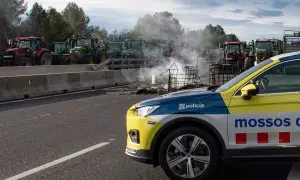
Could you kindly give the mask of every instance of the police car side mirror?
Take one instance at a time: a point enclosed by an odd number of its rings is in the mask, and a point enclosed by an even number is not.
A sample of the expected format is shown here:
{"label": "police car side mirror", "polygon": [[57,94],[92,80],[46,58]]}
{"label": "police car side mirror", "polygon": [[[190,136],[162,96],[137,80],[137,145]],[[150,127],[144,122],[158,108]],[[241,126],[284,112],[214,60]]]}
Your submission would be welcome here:
{"label": "police car side mirror", "polygon": [[250,100],[252,96],[256,95],[258,92],[258,88],[255,84],[251,83],[247,85],[241,89],[241,97],[245,100]]}

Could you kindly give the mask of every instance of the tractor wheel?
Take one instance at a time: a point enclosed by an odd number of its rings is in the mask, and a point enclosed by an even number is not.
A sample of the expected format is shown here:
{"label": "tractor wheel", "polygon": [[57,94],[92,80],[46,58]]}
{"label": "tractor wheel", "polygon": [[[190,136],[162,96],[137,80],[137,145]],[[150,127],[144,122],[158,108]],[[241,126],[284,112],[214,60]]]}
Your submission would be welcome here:
{"label": "tractor wheel", "polygon": [[20,57],[15,57],[13,65],[18,66],[31,66],[32,64],[31,59],[29,57],[25,56],[22,57],[18,56]]}
{"label": "tractor wheel", "polygon": [[32,63],[30,58],[28,57],[23,57],[21,61],[22,62],[22,66],[32,66]]}
{"label": "tractor wheel", "polygon": [[53,59],[50,53],[45,52],[45,54],[44,52],[40,58],[40,64],[43,65],[51,65],[53,61]]}
{"label": "tractor wheel", "polygon": [[4,59],[0,54],[0,67],[4,66],[5,65],[4,60]]}
{"label": "tractor wheel", "polygon": [[68,64],[80,64],[82,58],[81,58],[79,53],[75,52],[73,52],[69,55],[68,60]]}
{"label": "tractor wheel", "polygon": [[243,68],[244,64],[244,60],[242,58],[238,58],[236,63],[238,70],[239,73],[243,72],[244,68],[243,70],[244,66]]}
{"label": "tractor wheel", "polygon": [[244,68],[246,70],[254,66],[254,59],[252,57],[248,57],[245,59]]}

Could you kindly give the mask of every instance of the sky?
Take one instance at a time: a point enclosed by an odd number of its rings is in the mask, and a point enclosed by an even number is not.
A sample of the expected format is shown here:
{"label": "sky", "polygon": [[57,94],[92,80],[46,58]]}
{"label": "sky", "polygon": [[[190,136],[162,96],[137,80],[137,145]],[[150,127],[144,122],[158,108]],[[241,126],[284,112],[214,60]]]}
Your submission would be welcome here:
{"label": "sky", "polygon": [[[153,14],[156,12],[167,11],[172,12],[174,16],[178,19],[183,27],[187,30],[203,29],[207,24],[220,25],[225,29],[226,33],[234,33],[238,36],[240,40],[249,41],[261,38],[278,38],[282,40],[284,29],[300,30],[300,0],[72,0],[85,10],[86,14],[91,18],[90,24],[99,26],[105,28],[110,32],[116,29],[120,30],[125,28],[130,30],[135,25],[138,19],[146,14]],[[45,8],[51,6],[55,8],[59,11],[62,11],[69,1],[67,0],[27,0],[28,4],[28,9],[32,8],[33,3],[37,2]]]}

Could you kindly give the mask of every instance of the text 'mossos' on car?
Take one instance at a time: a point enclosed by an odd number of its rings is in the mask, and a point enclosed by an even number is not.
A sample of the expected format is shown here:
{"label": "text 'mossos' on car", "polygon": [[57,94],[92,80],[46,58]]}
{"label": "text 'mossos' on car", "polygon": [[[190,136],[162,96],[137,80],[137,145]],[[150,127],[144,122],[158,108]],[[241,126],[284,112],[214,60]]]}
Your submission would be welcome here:
{"label": "text 'mossos' on car", "polygon": [[194,89],[177,92],[141,102],[131,107],[127,114],[127,141],[126,154],[136,160],[161,166],[165,173],[172,179],[204,179],[210,176],[222,158],[251,158],[262,157],[266,158],[287,157],[296,157],[300,155],[300,56],[300,52],[296,52],[273,57],[249,69],[217,89],[211,92],[206,89]]}

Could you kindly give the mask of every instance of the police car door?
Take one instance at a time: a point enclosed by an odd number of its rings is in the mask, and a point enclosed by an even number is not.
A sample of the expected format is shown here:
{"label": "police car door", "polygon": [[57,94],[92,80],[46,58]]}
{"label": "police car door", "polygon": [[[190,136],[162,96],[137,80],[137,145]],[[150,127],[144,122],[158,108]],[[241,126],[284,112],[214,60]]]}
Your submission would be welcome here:
{"label": "police car door", "polygon": [[292,61],[284,62],[269,69],[252,79],[252,83],[256,84],[259,88],[258,94],[253,96],[250,100],[241,99],[240,90],[232,97],[229,105],[230,113],[228,120],[229,147],[232,149],[238,149],[248,147],[257,147],[261,146],[266,147],[297,145],[300,145],[300,64],[300,60],[296,60]]}

